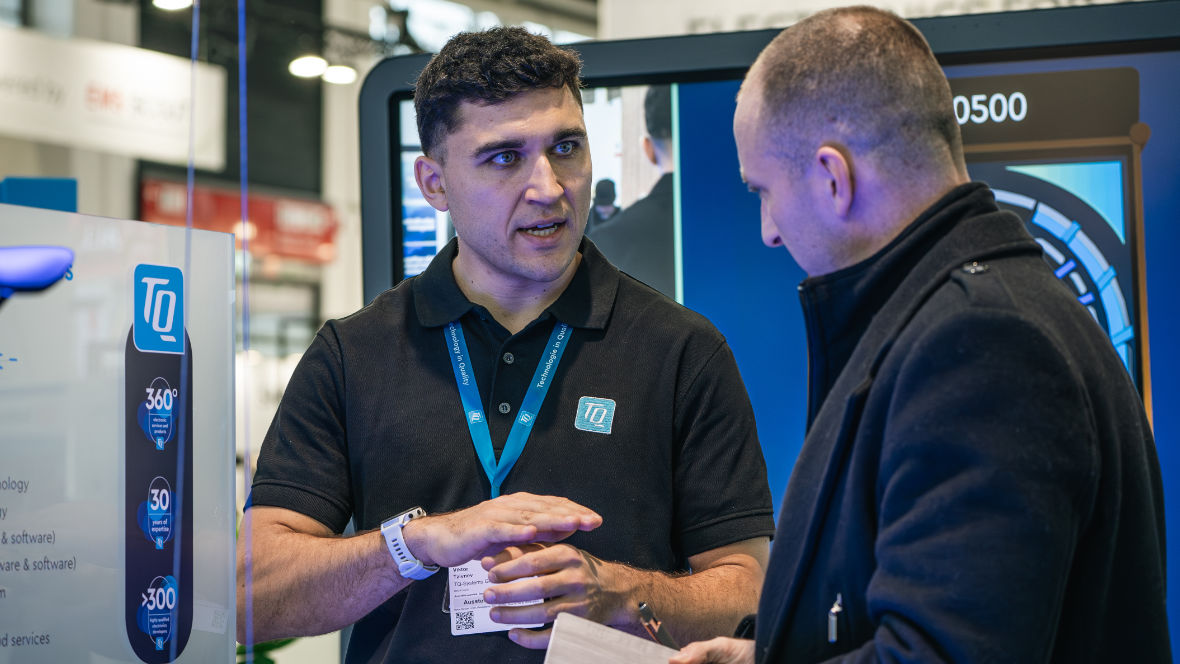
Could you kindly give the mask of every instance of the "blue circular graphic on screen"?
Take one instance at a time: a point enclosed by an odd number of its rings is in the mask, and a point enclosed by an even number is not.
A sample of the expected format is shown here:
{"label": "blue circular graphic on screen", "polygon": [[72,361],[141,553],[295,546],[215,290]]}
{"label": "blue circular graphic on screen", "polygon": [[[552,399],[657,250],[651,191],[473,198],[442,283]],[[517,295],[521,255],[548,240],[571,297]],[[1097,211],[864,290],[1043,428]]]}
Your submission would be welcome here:
{"label": "blue circular graphic on screen", "polygon": [[[1043,249],[1044,257],[1056,275],[1073,293],[1107,335],[1129,374],[1138,382],[1137,354],[1132,283],[1132,268],[1128,243],[1126,209],[1120,206],[1124,185],[1121,173],[1107,174],[1102,182],[1116,204],[1096,205],[1091,194],[1080,187],[1070,189],[1035,175],[1035,168],[1042,165],[976,163],[969,166],[973,177],[989,183],[1001,208],[1017,214]],[[1108,171],[1110,162],[1067,163],[1073,169],[1102,168]]]}
{"label": "blue circular graphic on screen", "polygon": [[172,539],[174,531],[173,504],[173,494],[171,486],[164,477],[158,476],[152,480],[148,489],[147,499],[139,504],[138,519],[141,529],[149,540],[153,542],[157,550],[162,550],[165,544]]}
{"label": "blue circular graphic on screen", "polygon": [[157,576],[141,594],[141,600],[137,615],[138,628],[149,637],[157,651],[163,650],[168,642],[173,638],[177,615],[178,595],[178,584],[171,575],[163,577]]}
{"label": "blue circular graphic on screen", "polygon": [[155,444],[157,450],[163,450],[166,444],[172,440],[175,432],[175,420],[173,412],[173,408],[178,396],[178,390],[171,387],[163,377],[156,377],[146,389],[146,397],[140,406],[138,415],[140,424],[148,438]]}

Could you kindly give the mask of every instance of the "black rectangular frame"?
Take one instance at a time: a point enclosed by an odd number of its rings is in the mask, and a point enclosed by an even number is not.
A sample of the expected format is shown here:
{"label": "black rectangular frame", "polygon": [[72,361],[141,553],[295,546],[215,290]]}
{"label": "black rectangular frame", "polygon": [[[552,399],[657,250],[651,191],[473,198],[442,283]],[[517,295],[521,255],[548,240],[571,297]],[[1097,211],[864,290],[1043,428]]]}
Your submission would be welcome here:
{"label": "black rectangular frame", "polygon": [[[973,63],[1180,49],[1180,0],[1155,1],[913,19],[944,66]],[[362,268],[365,303],[403,279],[400,195],[401,184],[398,100],[411,98],[416,77],[431,57],[427,54],[388,57],[373,68],[364,81],[359,100],[359,129],[361,164]],[[588,41],[570,45],[585,61],[583,77],[588,87],[610,86],[671,81],[689,82],[740,77],[780,29],[608,41]]]}

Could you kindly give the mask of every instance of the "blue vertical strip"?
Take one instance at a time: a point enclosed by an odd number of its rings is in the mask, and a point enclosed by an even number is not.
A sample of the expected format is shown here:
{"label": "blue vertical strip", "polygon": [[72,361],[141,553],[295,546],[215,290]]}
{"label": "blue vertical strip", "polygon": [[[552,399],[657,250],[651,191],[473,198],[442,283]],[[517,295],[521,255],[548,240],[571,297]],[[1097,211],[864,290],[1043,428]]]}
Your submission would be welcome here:
{"label": "blue vertical strip", "polygon": [[[241,251],[242,270],[242,351],[250,350],[249,250],[249,235],[247,231],[248,211],[248,168],[246,19],[245,0],[238,0],[238,89],[240,188],[240,209],[242,246]],[[248,509],[243,516],[243,527],[240,535],[244,538],[244,591],[245,661],[251,664],[254,660],[253,600],[252,587],[252,553],[250,519]],[[252,476],[252,452],[250,442],[250,408],[248,399],[242,402],[243,429],[245,433],[243,495],[248,497]],[[249,394],[249,363],[243,363],[242,388],[244,394]]]}
{"label": "blue vertical strip", "polygon": [[[191,259],[195,173],[195,129],[197,114],[197,62],[200,28],[200,0],[195,0],[193,7],[190,52],[189,149],[186,178],[186,226],[185,230],[182,308],[184,312],[184,322],[190,321]],[[177,458],[175,514],[185,515],[186,476],[185,465],[191,422],[178,422],[177,435]],[[181,329],[185,356],[181,363],[180,376],[181,391],[179,417],[186,420],[192,410],[191,389],[186,389],[191,383],[191,346],[187,342],[187,330]],[[192,588],[192,579],[183,579],[182,560],[184,528],[177,528],[176,541],[173,551],[173,578],[180,580],[180,587]],[[179,639],[171,639],[170,644],[170,661],[175,661],[179,654]],[[182,600],[192,602],[191,596]]]}
{"label": "blue vertical strip", "polygon": [[[674,244],[674,284],[675,300],[681,304],[685,304],[683,236],[683,218],[682,203],[683,191],[681,179],[682,171],[680,162],[681,150],[677,147],[674,151],[673,186],[674,192],[673,198],[674,206],[673,214]],[[679,84],[674,82],[671,87],[672,146],[681,146],[680,125]]]}

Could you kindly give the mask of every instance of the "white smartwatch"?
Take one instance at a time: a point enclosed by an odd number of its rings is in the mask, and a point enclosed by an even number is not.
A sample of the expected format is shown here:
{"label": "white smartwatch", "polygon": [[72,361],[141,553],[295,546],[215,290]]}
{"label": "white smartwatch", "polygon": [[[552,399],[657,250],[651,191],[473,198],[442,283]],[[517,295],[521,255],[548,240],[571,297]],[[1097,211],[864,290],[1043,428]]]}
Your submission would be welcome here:
{"label": "white smartwatch", "polygon": [[403,535],[403,527],[413,519],[426,516],[425,511],[420,507],[415,507],[400,514],[385,520],[382,524],[381,531],[386,541],[389,550],[398,568],[399,573],[402,577],[415,580],[420,580],[428,578],[439,570],[438,565],[425,565],[411,554],[405,542]]}

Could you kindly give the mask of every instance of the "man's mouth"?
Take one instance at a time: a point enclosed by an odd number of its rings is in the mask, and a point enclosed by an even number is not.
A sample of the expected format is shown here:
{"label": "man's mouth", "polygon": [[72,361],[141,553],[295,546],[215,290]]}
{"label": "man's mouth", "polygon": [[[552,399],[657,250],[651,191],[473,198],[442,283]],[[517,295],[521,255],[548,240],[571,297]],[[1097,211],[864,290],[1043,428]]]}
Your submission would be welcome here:
{"label": "man's mouth", "polygon": [[519,229],[523,232],[534,237],[547,237],[557,232],[559,228],[566,223],[563,221],[551,221]]}

